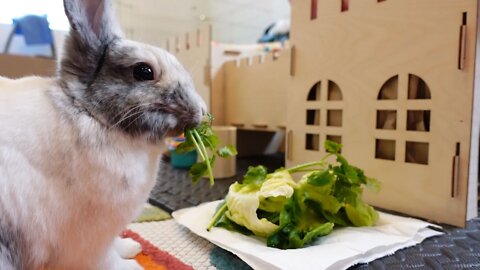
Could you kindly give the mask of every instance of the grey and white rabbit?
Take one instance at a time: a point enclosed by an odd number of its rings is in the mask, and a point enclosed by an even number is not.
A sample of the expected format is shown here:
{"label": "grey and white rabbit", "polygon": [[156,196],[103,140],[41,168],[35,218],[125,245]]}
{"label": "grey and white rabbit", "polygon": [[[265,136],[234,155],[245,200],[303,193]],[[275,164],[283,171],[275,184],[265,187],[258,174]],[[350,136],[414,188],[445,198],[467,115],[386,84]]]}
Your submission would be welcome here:
{"label": "grey and white rabbit", "polygon": [[163,138],[199,124],[205,111],[204,103],[195,90],[190,76],[172,55],[161,49],[124,39],[114,18],[111,0],[64,0],[64,6],[71,26],[55,78],[30,77],[14,80],[0,77],[0,270],[37,270],[142,269],[135,261],[121,258],[135,255],[140,246],[117,237],[122,230],[139,212],[154,184]]}

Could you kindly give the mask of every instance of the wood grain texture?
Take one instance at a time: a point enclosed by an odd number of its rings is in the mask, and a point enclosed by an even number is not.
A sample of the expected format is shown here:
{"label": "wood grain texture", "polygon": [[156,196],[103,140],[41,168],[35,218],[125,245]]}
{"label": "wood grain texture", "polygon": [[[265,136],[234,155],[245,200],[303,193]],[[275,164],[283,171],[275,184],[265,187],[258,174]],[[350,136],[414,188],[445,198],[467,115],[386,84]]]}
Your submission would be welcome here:
{"label": "wood grain texture", "polygon": [[280,126],[286,126],[287,106],[287,91],[290,78],[290,51],[286,50],[277,56],[272,53],[268,53],[264,57],[256,56],[249,59],[242,59],[238,62],[232,61],[225,63],[224,70],[223,84],[225,93],[225,108],[226,124],[235,125],[245,129],[268,131],[278,131]]}
{"label": "wood grain texture", "polygon": [[208,24],[204,24],[195,30],[190,32],[186,32],[170,38],[166,41],[165,48],[171,53],[177,57],[191,75],[197,91],[206,103],[208,110],[211,110],[212,103],[211,90],[210,56],[211,44],[211,26]]}
{"label": "wood grain texture", "polygon": [[18,78],[35,75],[36,76],[46,76],[51,77],[55,76],[56,68],[56,61],[52,59],[47,58],[33,57],[28,56],[14,55],[0,54],[0,76],[12,78]]}
{"label": "wood grain texture", "polygon": [[[465,226],[472,117],[475,51],[477,35],[477,2],[470,0],[389,0],[380,2],[369,0],[350,1],[348,10],[341,12],[340,1],[318,1],[318,17],[311,21],[310,1],[296,1],[292,6],[291,44],[295,47],[295,73],[288,92],[288,131],[292,131],[288,166],[318,159],[322,156],[322,151],[305,150],[307,132],[318,134],[322,145],[327,135],[342,135],[343,152],[352,163],[364,169],[368,175],[378,178],[383,184],[380,194],[366,194],[366,200],[377,206],[439,222],[461,226]],[[429,132],[407,130],[408,111],[428,110],[430,114]],[[412,89],[410,75],[415,75],[427,84],[431,92],[431,99],[408,99],[408,91]],[[376,139],[395,140],[395,160],[375,159]],[[377,110],[393,110],[397,111],[396,130],[376,129]],[[398,96],[396,100],[378,100],[379,91],[388,80],[398,74]],[[415,144],[412,150],[411,143],[428,143],[428,165],[406,162],[409,153],[417,147],[424,149],[425,144]],[[343,109],[342,127],[329,127],[323,124],[329,108]],[[333,80],[341,89],[343,100],[335,103],[327,101],[325,96],[327,80]],[[452,170],[457,142],[460,146],[457,196],[452,199]],[[307,108],[320,108],[321,122],[319,127],[306,126],[305,113]],[[467,15],[463,69],[459,69],[459,44],[464,11]],[[307,101],[308,90],[320,80],[322,84],[320,101],[314,103]]]}

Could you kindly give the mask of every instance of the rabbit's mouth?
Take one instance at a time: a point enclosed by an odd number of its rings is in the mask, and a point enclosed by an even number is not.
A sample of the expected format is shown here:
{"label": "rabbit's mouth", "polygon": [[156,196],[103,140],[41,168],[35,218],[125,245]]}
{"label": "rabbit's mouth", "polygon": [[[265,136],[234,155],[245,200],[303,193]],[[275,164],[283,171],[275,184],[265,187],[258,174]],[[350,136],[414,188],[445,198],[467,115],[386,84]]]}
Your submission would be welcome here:
{"label": "rabbit's mouth", "polygon": [[201,121],[201,111],[197,111],[193,108],[187,108],[178,106],[154,104],[146,107],[136,106],[132,109],[128,110],[128,114],[123,114],[121,119],[112,119],[115,123],[110,126],[113,127],[118,128],[135,137],[146,137],[150,141],[155,142],[166,137],[174,137],[180,135],[188,128],[192,128],[198,126]]}
{"label": "rabbit's mouth", "polygon": [[170,130],[165,133],[166,137],[177,137],[181,135],[184,131],[184,129],[176,129],[174,130]]}
{"label": "rabbit's mouth", "polygon": [[169,137],[181,135],[185,130],[189,128],[193,128],[199,125],[200,123],[198,120],[197,122],[194,116],[193,118],[191,113],[184,111],[178,112],[180,111],[170,108],[160,109],[156,110],[162,117],[162,119],[168,119],[165,121],[166,125],[166,136],[170,136]]}

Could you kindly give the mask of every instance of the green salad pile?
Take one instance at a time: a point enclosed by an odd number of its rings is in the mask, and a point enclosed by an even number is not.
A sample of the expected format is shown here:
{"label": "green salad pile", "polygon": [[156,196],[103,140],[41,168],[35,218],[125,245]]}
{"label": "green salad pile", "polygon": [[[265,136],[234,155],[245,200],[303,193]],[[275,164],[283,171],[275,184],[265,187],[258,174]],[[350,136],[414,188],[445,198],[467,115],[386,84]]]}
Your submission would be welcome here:
{"label": "green salad pile", "polygon": [[[249,167],[241,182],[236,182],[229,187],[228,193],[213,218],[207,229],[214,227],[219,227],[249,235],[254,235],[266,238],[267,246],[282,249],[300,248],[311,243],[319,237],[327,235],[337,226],[373,226],[378,218],[378,214],[374,208],[363,201],[362,196],[363,188],[366,187],[374,191],[378,191],[380,186],[378,181],[365,175],[362,170],[352,165],[340,153],[342,145],[327,140],[324,145],[328,154],[320,161],[308,163],[289,168],[282,168],[268,174],[266,166]],[[292,174],[304,173],[299,182],[293,181]]]}

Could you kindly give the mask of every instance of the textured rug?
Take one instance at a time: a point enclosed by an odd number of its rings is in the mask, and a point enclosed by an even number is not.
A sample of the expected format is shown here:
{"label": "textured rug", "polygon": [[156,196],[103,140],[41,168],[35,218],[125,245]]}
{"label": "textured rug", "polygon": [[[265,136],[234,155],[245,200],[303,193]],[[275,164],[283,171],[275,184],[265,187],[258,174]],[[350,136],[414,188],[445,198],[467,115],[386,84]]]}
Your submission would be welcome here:
{"label": "textured rug", "polygon": [[126,230],[122,233],[122,237],[126,238],[130,238],[136,241],[141,244],[142,248],[142,252],[135,257],[135,260],[146,270],[193,270],[194,268],[184,263],[183,262],[167,252],[161,250],[156,247],[149,242],[144,239],[138,234],[130,230]]}
{"label": "textured rug", "polygon": [[[139,233],[144,233],[144,231],[140,230],[136,232],[129,229],[122,232],[121,237],[126,238],[130,238],[141,244],[142,248],[142,252],[135,257],[135,260],[146,270],[193,270],[194,268],[186,264],[176,257],[165,251],[160,249],[159,248],[143,238]],[[171,215],[159,208],[149,204],[145,204],[143,211],[132,224],[148,223],[155,224],[159,224],[159,221],[162,221],[171,219]],[[160,226],[155,229],[160,232],[163,228]]]}
{"label": "textured rug", "polygon": [[[446,229],[445,234],[425,240],[422,244],[400,250],[389,256],[374,261],[368,264],[361,264],[350,268],[347,270],[385,270],[396,269],[455,270],[459,269],[480,270],[480,219],[470,220],[466,229]],[[135,223],[130,224],[128,228],[138,234],[157,248],[168,253],[179,260],[195,269],[204,270],[250,270],[249,266],[233,254],[214,245],[206,240],[197,236],[170,218],[164,221]],[[147,270],[155,268],[144,268]]]}
{"label": "textured rug", "polygon": [[217,268],[213,266],[210,257],[210,253],[214,246],[213,244],[204,239],[199,237],[192,233],[186,228],[177,223],[172,219],[156,222],[151,222],[133,223],[128,226],[128,229],[138,234],[144,239],[160,250],[167,252],[172,256],[178,259],[187,265],[190,265],[193,269],[206,270],[217,270]]}
{"label": "textured rug", "polygon": [[170,214],[167,212],[157,207],[150,204],[146,203],[141,213],[134,222],[134,223],[147,222],[152,222],[165,220],[170,219],[172,218]]}
{"label": "textured rug", "polygon": [[[444,226],[445,235],[428,239],[416,246],[398,251],[391,255],[374,261],[368,264],[363,264],[352,267],[348,270],[421,269],[463,269],[480,270],[480,218],[469,221],[466,228],[455,228]],[[141,236],[149,240],[160,248],[169,252],[186,263],[191,265],[196,269],[237,270],[250,269],[246,264],[231,253],[215,246],[203,239],[196,239],[192,234],[170,220],[165,220],[158,224],[140,223],[135,225],[136,229],[148,231]],[[157,205],[169,212],[197,205],[201,203],[220,199],[224,197],[230,184],[235,181],[235,178],[217,180],[214,186],[210,187],[207,181],[201,181],[195,185],[191,185],[191,180],[188,176],[188,171],[173,169],[167,162],[161,162],[157,183],[150,196],[150,203]],[[268,156],[256,159],[248,160],[237,159],[237,165],[238,175],[243,175],[247,165],[264,164],[271,168],[277,168],[283,159]],[[197,259],[191,256],[194,253]],[[160,232],[157,228],[163,228]]]}

